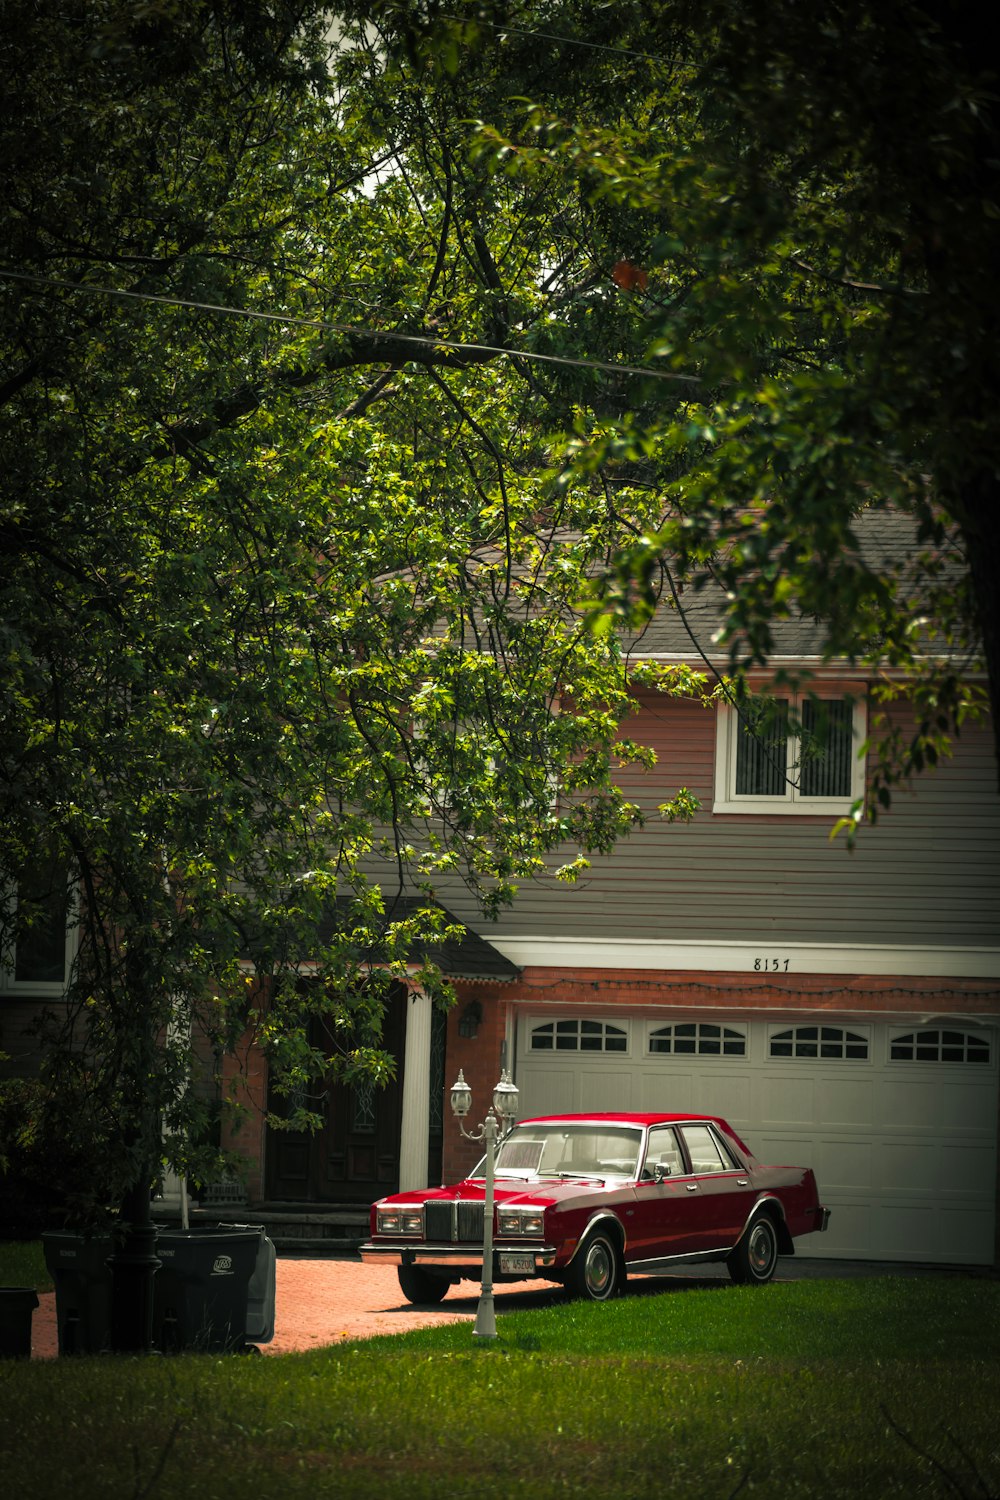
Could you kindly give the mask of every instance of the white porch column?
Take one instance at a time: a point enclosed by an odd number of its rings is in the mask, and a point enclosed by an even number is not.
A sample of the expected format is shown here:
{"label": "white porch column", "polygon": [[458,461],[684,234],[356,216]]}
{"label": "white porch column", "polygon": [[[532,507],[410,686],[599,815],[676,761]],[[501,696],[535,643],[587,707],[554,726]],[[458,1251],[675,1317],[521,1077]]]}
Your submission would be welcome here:
{"label": "white porch column", "polygon": [[430,1113],[430,1061],[432,1018],[432,1002],[430,997],[417,990],[411,990],[407,995],[400,1151],[400,1191],[427,1187]]}
{"label": "white porch column", "polygon": [[179,1177],[172,1168],[166,1167],[163,1172],[160,1192],[154,1200],[156,1207],[164,1210],[171,1215],[176,1214],[181,1222],[181,1227],[186,1229],[188,1225],[188,1211],[190,1200],[187,1194],[186,1180]]}

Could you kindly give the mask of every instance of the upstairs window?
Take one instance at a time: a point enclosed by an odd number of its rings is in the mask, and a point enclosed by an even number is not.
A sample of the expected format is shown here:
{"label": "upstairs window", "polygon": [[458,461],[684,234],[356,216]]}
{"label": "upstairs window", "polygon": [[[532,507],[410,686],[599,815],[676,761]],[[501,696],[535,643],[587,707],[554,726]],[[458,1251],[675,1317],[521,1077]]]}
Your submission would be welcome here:
{"label": "upstairs window", "polygon": [[738,708],[727,703],[719,707],[717,726],[715,812],[805,814],[844,814],[864,792],[864,762],[860,753],[866,732],[865,705],[845,697],[777,696],[751,697]]}

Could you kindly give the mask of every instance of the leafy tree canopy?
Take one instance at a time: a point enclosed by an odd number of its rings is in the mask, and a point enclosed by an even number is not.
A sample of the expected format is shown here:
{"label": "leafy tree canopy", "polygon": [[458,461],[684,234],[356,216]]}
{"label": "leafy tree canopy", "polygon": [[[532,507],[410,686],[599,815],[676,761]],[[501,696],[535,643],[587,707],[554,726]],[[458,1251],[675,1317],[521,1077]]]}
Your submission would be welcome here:
{"label": "leafy tree canopy", "polygon": [[[415,942],[445,935],[435,881],[459,874],[492,912],[558,848],[568,879],[588,850],[606,848],[635,816],[610,779],[611,764],[643,753],[619,737],[626,687],[617,648],[584,629],[576,605],[583,575],[609,562],[628,534],[589,483],[555,499],[544,480],[552,394],[497,353],[520,330],[550,323],[569,298],[565,276],[539,286],[534,271],[550,255],[549,199],[472,162],[453,99],[416,75],[398,90],[365,35],[346,35],[315,6],[48,0],[7,6],[0,55],[2,142],[8,187],[0,222],[3,671],[0,877],[23,898],[3,919],[6,953],[60,881],[78,891],[79,947],[60,1097],[82,1086],[110,1148],[105,1170],[118,1189],[142,1179],[165,1114],[186,1166],[190,1022],[216,1047],[255,1023],[290,1086],[316,1070],[384,1078],[394,1065],[379,1044],[382,999]],[[306,1010],[324,1009],[343,1045],[322,1057],[307,1044]],[[444,1002],[448,989],[428,960],[421,979]],[[395,904],[402,890],[423,892],[425,909]],[[267,1013],[256,1013],[259,979],[269,980]]]}
{"label": "leafy tree canopy", "polygon": [[[655,496],[660,518],[623,557],[602,591],[601,607],[635,621],[677,582],[719,588],[729,666],[735,675],[768,665],[776,623],[801,614],[825,622],[825,654],[904,675],[918,706],[918,733],[908,745],[884,742],[875,792],[933,760],[979,697],[969,675],[982,646],[995,722],[1000,724],[1000,649],[995,581],[1000,560],[997,332],[1000,208],[995,29],[971,6],[946,0],[841,0],[817,6],[681,1],[669,4],[470,6],[441,17],[408,4],[377,7],[388,29],[407,38],[402,55],[465,80],[470,49],[507,58],[509,75],[523,80],[519,119],[492,99],[476,113],[479,160],[551,198],[555,266],[575,254],[578,292],[559,339],[586,331],[579,347],[678,377],[630,384],[618,403],[594,398],[567,430],[559,481],[567,486],[591,475],[623,496],[636,484]],[[907,569],[896,572],[865,555],[857,542],[857,517],[881,508],[911,515],[915,542]],[[613,343],[623,324],[605,309],[629,303],[628,337]]]}
{"label": "leafy tree canopy", "polygon": [[[272,982],[273,1009],[257,1019],[293,1083],[317,1067],[384,1073],[391,1063],[379,1046],[380,998],[415,938],[442,931],[435,882],[461,874],[491,911],[559,852],[564,875],[631,825],[610,767],[644,752],[619,737],[626,683],[615,632],[582,626],[586,613],[632,626],[661,598],[682,608],[681,583],[718,589],[732,674],[768,664],[776,621],[805,612],[824,624],[824,651],[906,678],[922,718],[913,744],[887,747],[883,783],[932,759],[974,698],[960,650],[981,635],[997,698],[996,180],[995,81],[962,6],[920,4],[692,4],[340,5],[100,0],[10,0],[0,45],[0,135],[8,188],[0,214],[3,672],[0,874],[12,886],[45,858],[82,889],[74,1061],[118,1128],[117,1181],[136,1181],[161,1107],[183,1131],[182,1082],[187,1015],[220,1044],[255,1011],[244,960]],[[872,565],[855,541],[858,514],[887,507],[912,515],[916,548],[904,575]],[[301,1012],[325,1006],[346,1040],[331,1060],[311,1054]],[[394,895],[423,890],[425,914],[394,919]],[[698,691],[681,672],[660,679],[666,690]],[[301,995],[302,963],[326,982]]]}

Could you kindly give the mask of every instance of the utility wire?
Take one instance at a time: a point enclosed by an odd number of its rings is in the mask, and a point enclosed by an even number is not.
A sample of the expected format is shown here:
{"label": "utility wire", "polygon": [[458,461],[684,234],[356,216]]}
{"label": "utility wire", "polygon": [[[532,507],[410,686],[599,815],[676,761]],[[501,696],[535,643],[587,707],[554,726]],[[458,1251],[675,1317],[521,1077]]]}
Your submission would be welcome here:
{"label": "utility wire", "polygon": [[531,39],[537,39],[609,54],[616,57],[624,57],[651,62],[664,62],[662,57],[627,47],[612,46],[516,25],[485,20],[475,15],[465,17],[452,14],[442,14],[439,19],[460,22],[471,21],[502,36],[508,34]]}
{"label": "utility wire", "polygon": [[0,280],[11,279],[79,294],[104,296],[177,307],[189,310],[292,326],[431,349],[444,349],[457,354],[493,355],[532,362],[698,385],[702,383],[698,377],[648,367],[548,354],[482,343],[469,343],[422,335],[408,334],[330,321],[202,302],[196,300],[71,281],[6,269],[0,271]]}

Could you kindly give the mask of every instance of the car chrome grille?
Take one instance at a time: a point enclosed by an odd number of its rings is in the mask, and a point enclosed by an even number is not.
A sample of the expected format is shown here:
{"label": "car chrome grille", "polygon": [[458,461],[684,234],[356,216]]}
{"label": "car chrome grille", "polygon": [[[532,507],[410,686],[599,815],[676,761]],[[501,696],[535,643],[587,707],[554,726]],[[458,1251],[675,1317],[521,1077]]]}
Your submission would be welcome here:
{"label": "car chrome grille", "polygon": [[458,1201],[427,1201],[425,1205],[425,1237],[428,1241],[470,1243],[481,1243],[484,1229],[484,1207],[482,1203]]}
{"label": "car chrome grille", "polygon": [[450,1241],[452,1237],[452,1204],[448,1202],[428,1201],[425,1205],[425,1238],[430,1241]]}
{"label": "car chrome grille", "polygon": [[458,1225],[457,1239],[461,1242],[482,1242],[484,1227],[484,1205],[480,1203],[468,1203],[459,1201],[457,1205],[458,1213],[457,1217]]}

